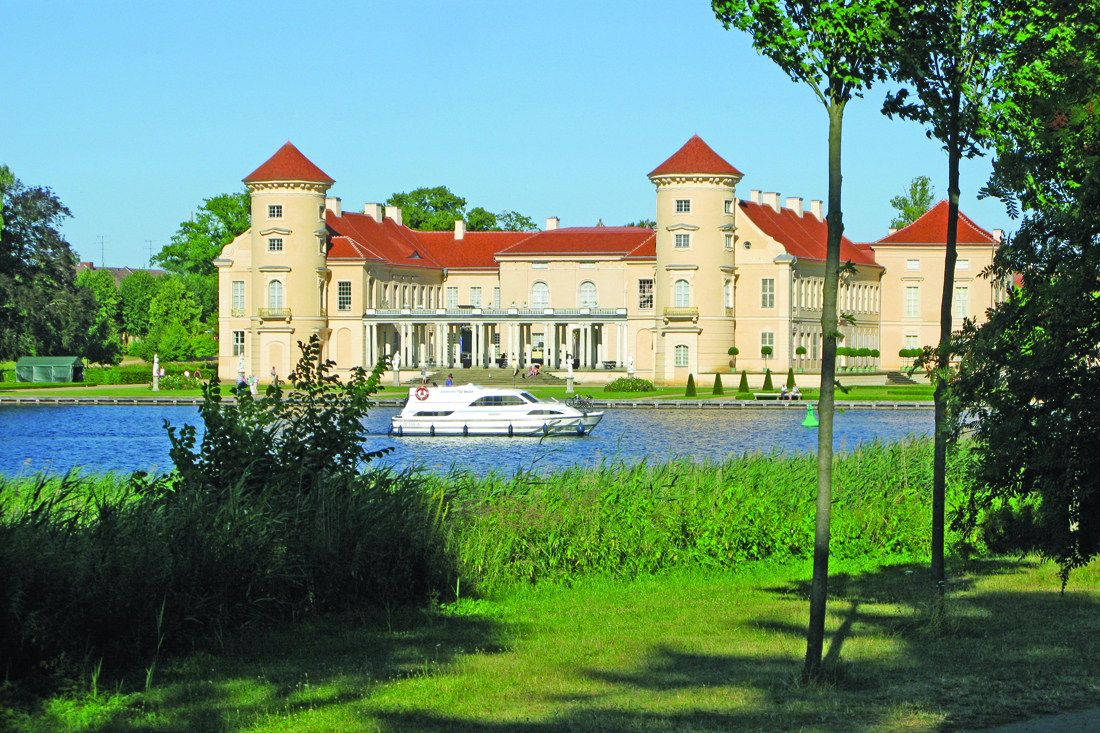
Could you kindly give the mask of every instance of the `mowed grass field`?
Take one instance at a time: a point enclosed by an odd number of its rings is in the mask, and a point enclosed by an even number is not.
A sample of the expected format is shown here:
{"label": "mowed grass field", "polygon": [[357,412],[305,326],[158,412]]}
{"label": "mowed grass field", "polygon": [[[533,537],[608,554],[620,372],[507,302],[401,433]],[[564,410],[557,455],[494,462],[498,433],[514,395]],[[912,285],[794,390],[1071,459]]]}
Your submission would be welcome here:
{"label": "mowed grass field", "polygon": [[1032,716],[1095,705],[1100,698],[1100,563],[1075,573],[1063,596],[1054,566],[1029,560],[983,560],[952,568],[946,618],[930,622],[925,567],[903,560],[881,563],[833,562],[826,648],[829,683],[812,687],[800,683],[810,566],[753,564],[734,572],[691,569],[630,581],[600,579],[508,589],[489,599],[467,599],[426,610],[394,610],[372,617],[345,616],[227,637],[218,651],[162,661],[147,692],[143,680],[103,682],[48,701],[40,710],[0,721],[14,731],[457,731],[539,733],[554,731],[969,731]]}

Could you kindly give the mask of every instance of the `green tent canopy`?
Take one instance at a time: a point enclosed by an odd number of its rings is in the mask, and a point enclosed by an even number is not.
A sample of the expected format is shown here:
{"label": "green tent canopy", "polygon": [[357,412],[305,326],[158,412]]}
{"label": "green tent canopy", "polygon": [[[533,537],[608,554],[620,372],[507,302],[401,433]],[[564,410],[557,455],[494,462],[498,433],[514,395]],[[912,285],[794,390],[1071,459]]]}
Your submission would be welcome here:
{"label": "green tent canopy", "polygon": [[59,357],[21,357],[16,364],[16,382],[47,382],[60,383],[83,382],[84,366],[81,357],[69,356]]}

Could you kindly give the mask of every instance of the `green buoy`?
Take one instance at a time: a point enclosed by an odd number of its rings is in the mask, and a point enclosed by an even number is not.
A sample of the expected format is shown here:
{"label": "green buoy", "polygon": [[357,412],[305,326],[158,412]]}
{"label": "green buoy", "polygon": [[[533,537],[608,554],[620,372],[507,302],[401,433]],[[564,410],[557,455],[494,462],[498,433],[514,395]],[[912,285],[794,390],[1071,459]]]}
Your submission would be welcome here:
{"label": "green buoy", "polygon": [[809,427],[819,427],[819,420],[815,417],[812,403],[807,403],[807,413],[805,418],[802,423],[802,426]]}

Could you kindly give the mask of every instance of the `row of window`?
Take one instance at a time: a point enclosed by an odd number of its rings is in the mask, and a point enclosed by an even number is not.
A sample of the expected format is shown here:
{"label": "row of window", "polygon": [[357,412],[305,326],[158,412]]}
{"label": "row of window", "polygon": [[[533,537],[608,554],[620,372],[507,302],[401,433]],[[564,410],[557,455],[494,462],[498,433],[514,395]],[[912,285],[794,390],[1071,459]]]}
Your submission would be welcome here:
{"label": "row of window", "polygon": [[[691,199],[677,199],[675,203],[676,213],[691,213]],[[729,199],[724,201],[724,213],[729,214],[734,214],[734,200]]]}
{"label": "row of window", "polygon": [[[955,318],[964,318],[969,316],[969,286],[960,285],[955,287],[953,314]],[[920,299],[920,286],[906,286],[905,318],[921,318]]]}
{"label": "row of window", "polygon": [[[920,259],[906,259],[906,270],[920,270]],[[956,262],[955,269],[964,271],[969,270],[969,259],[957,259]]]}
{"label": "row of window", "polygon": [[[674,248],[679,249],[689,249],[691,246],[691,235],[688,233],[677,233],[674,237]],[[724,234],[724,245],[726,249],[733,249],[733,234]]]}

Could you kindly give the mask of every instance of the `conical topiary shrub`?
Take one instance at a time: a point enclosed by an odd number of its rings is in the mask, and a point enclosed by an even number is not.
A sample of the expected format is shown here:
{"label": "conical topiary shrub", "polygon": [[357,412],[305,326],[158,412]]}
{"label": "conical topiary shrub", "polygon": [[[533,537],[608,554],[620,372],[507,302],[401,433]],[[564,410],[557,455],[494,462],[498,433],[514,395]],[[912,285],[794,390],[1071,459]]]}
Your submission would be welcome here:
{"label": "conical topiary shrub", "polygon": [[692,374],[689,374],[686,390],[686,397],[695,397],[697,393],[696,390],[694,379]]}
{"label": "conical topiary shrub", "polygon": [[789,370],[786,385],[789,390],[794,388],[795,384],[795,379],[793,367],[789,368]]}
{"label": "conical topiary shrub", "polygon": [[774,390],[770,369],[766,371],[765,378],[763,386],[763,391],[774,391]]}
{"label": "conical topiary shrub", "polygon": [[738,389],[738,394],[747,394],[750,392],[746,372],[742,370],[739,384]]}
{"label": "conical topiary shrub", "polygon": [[715,379],[713,389],[713,395],[723,395],[724,391],[722,383],[720,374],[715,373]]}

